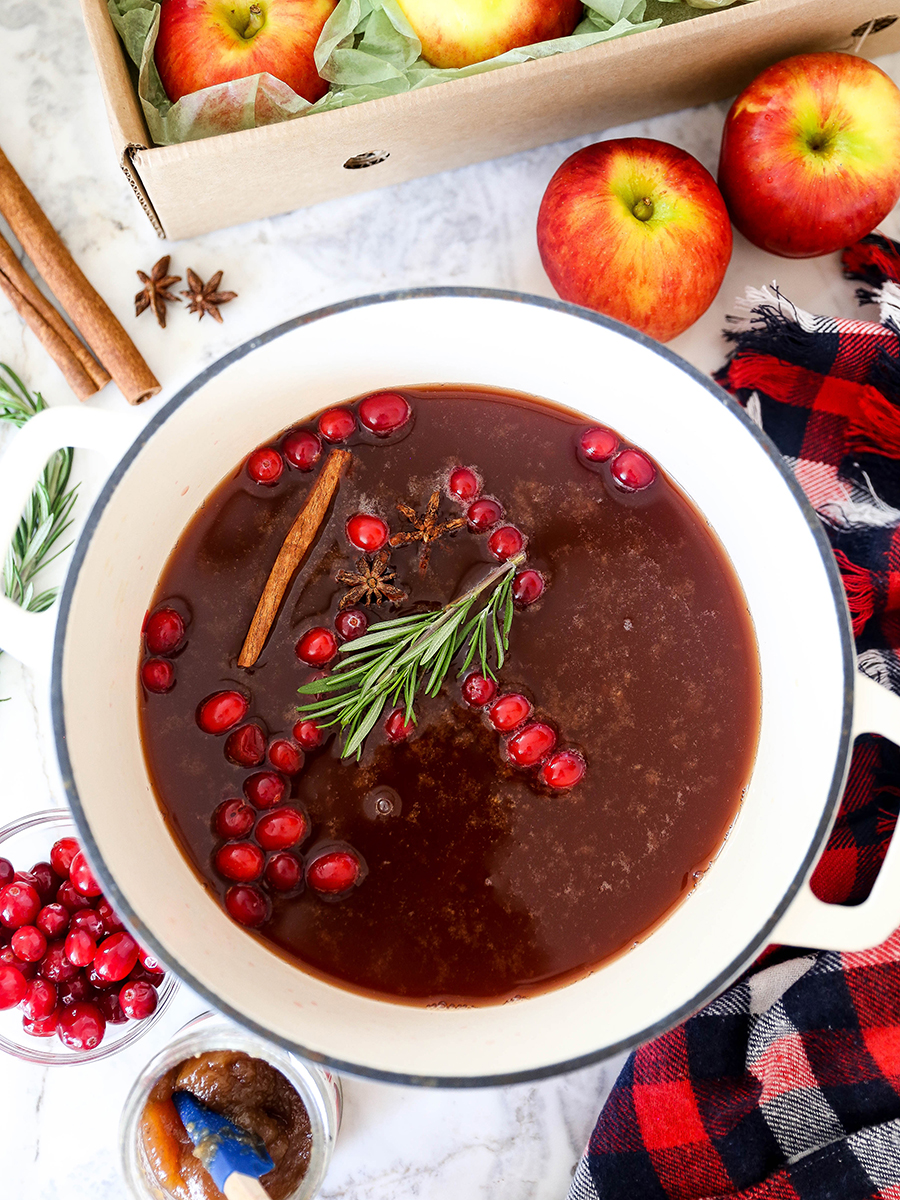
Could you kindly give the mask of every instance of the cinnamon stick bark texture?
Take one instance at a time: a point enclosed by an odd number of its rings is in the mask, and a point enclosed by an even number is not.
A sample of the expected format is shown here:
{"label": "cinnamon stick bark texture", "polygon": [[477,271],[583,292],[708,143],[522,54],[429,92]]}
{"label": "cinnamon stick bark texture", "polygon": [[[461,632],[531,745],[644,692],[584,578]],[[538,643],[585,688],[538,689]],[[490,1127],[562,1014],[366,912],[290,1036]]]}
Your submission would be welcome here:
{"label": "cinnamon stick bark texture", "polygon": [[116,317],[85,277],[32,195],[0,149],[0,210],[25,252],[128,401],[136,404],[158,393],[160,385]]}
{"label": "cinnamon stick bark texture", "polygon": [[309,550],[324,520],[344,469],[352,454],[349,450],[332,449],[316,481],[282,545],[265,585],[238,659],[238,666],[250,667],[255,664],[269,635],[290,582]]}
{"label": "cinnamon stick bark texture", "polygon": [[78,399],[82,400],[95,393],[110,381],[110,376],[85,347],[56,310],[44,297],[22,266],[9,243],[0,235],[0,288],[57,364]]}

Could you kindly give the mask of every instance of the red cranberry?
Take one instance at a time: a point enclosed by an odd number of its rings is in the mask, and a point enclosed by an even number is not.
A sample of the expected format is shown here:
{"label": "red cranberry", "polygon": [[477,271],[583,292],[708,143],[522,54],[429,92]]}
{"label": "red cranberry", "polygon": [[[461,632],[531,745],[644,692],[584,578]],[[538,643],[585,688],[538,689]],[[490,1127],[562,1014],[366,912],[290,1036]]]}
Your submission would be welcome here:
{"label": "red cranberry", "polygon": [[149,692],[155,694],[164,694],[171,690],[175,682],[175,673],[173,665],[167,660],[159,658],[150,658],[141,665],[140,676],[143,687]]}
{"label": "red cranberry", "polygon": [[258,845],[248,842],[233,842],[220,847],[215,856],[215,867],[223,877],[236,882],[249,883],[259,878],[262,873],[264,865],[264,856]]}
{"label": "red cranberry", "polygon": [[179,613],[172,608],[160,608],[147,619],[144,631],[145,643],[151,656],[172,654],[182,642],[185,632],[185,624]]}
{"label": "red cranberry", "polygon": [[399,742],[405,740],[411,735],[415,728],[414,720],[406,721],[406,707],[398,707],[392,711],[386,719],[384,728],[388,738],[392,742]]}
{"label": "red cranberry", "polygon": [[497,524],[503,515],[503,509],[495,500],[488,498],[482,498],[474,501],[469,507],[466,514],[470,527],[477,532],[485,532]]}
{"label": "red cranberry", "polygon": [[517,693],[508,693],[499,697],[491,707],[488,713],[488,718],[492,726],[498,731],[507,732],[516,728],[525,721],[532,711],[532,706],[525,696]]}
{"label": "red cranberry", "polygon": [[34,889],[40,897],[40,892],[37,879],[28,871],[16,871],[11,882],[26,884]]}
{"label": "red cranberry", "polygon": [[448,488],[450,495],[463,503],[471,502],[478,496],[481,486],[478,476],[470,468],[458,467],[450,475]]}
{"label": "red cranberry", "polygon": [[225,840],[246,836],[252,828],[255,818],[254,810],[240,798],[223,801],[216,809],[213,815],[213,827],[218,836]]}
{"label": "red cranberry", "polygon": [[297,643],[295,650],[297,657],[303,662],[311,666],[318,667],[324,666],[334,658],[338,651],[337,639],[332,631],[324,627],[315,627],[305,632]]}
{"label": "red cranberry", "polygon": [[506,742],[506,752],[513,765],[526,768],[537,765],[554,749],[557,739],[555,731],[548,725],[536,721],[526,725]]}
{"label": "red cranberry", "polygon": [[540,772],[540,778],[543,783],[556,790],[562,790],[570,788],[579,783],[584,776],[586,769],[585,759],[577,751],[567,750],[561,750],[553,754],[542,766]]}
{"label": "red cranberry", "polygon": [[588,462],[597,463],[607,461],[615,452],[619,444],[618,436],[610,429],[600,426],[595,426],[582,433],[579,439],[578,446],[579,456]]}
{"label": "red cranberry", "polygon": [[627,449],[618,454],[611,464],[610,471],[613,479],[621,488],[631,491],[640,490],[649,486],[654,480],[656,476],[656,468],[647,456],[637,449]]}
{"label": "red cranberry", "polygon": [[45,1017],[33,1019],[23,1016],[22,1024],[25,1032],[32,1036],[39,1037],[48,1037],[56,1034],[59,1014],[61,1010],[56,1009]]}
{"label": "red cranberry", "polygon": [[96,939],[85,929],[76,928],[70,930],[65,940],[65,953],[70,962],[79,967],[86,967],[93,961],[97,948]]}
{"label": "red cranberry", "polygon": [[251,453],[247,461],[247,472],[251,479],[260,484],[270,486],[276,483],[283,473],[284,467],[284,462],[277,450],[272,447],[262,447]]}
{"label": "red cranberry", "polygon": [[255,836],[260,846],[266,851],[287,849],[300,843],[309,833],[309,825],[303,813],[291,807],[281,807],[267,812],[257,822]]}
{"label": "red cranberry", "polygon": [[64,880],[68,878],[71,861],[80,850],[80,845],[76,839],[70,837],[57,840],[51,848],[50,855],[51,865],[58,876]]}
{"label": "red cranberry", "polygon": [[34,1020],[49,1016],[57,1006],[57,990],[53,983],[38,976],[27,983],[25,995],[21,1003],[22,1010],[26,1018]]}
{"label": "red cranberry", "polygon": [[70,921],[70,912],[60,903],[51,903],[40,910],[35,921],[35,925],[49,939],[53,940],[61,937],[64,932],[68,929]]}
{"label": "red cranberry", "polygon": [[21,960],[15,953],[11,944],[8,944],[0,950],[0,965],[12,966],[19,970],[26,980],[30,980],[38,974],[40,964]]}
{"label": "red cranberry", "polygon": [[56,873],[50,863],[42,861],[34,864],[30,872],[35,881],[36,888],[43,904],[48,903],[56,892],[63,881]]}
{"label": "red cranberry", "polygon": [[244,781],[244,792],[250,802],[258,809],[268,809],[276,806],[283,800],[287,789],[284,779],[279,775],[273,772],[264,771],[253,774]]}
{"label": "red cranberry", "polygon": [[94,988],[102,990],[112,988],[117,981],[109,980],[104,978],[97,973],[95,964],[93,962],[90,966],[84,969],[84,975],[87,980]]}
{"label": "red cranberry", "polygon": [[104,1017],[108,1025],[117,1025],[126,1023],[127,1018],[120,1005],[118,993],[112,989],[96,993],[94,1001]]}
{"label": "red cranberry", "polygon": [[225,904],[228,912],[234,920],[245,926],[253,928],[263,925],[270,915],[270,905],[264,894],[257,887],[250,885],[236,885],[229,888],[225,895]]}
{"label": "red cranberry", "polygon": [[107,930],[102,919],[94,909],[84,909],[72,915],[69,928],[73,930],[78,929],[86,931],[96,942],[107,934]]}
{"label": "red cranberry", "polygon": [[333,850],[317,854],[307,862],[306,873],[306,883],[321,896],[336,898],[345,895],[362,881],[365,875],[364,864],[355,850],[347,848]]}
{"label": "red cranberry", "polygon": [[88,1000],[95,1001],[98,994],[97,989],[88,979],[84,971],[80,971],[69,980],[61,982],[57,988],[59,1003],[65,1007],[77,1002]]}
{"label": "red cranberry", "polygon": [[228,760],[236,765],[248,767],[260,765],[264,760],[266,752],[266,739],[262,730],[256,723],[250,723],[234,730],[229,734],[225,744],[225,755]]}
{"label": "red cranberry", "polygon": [[303,878],[303,871],[301,863],[294,855],[286,852],[282,852],[273,855],[267,863],[265,871],[265,881],[274,891],[285,892],[291,891],[299,886]]}
{"label": "red cranberry", "polygon": [[72,861],[70,868],[70,880],[74,888],[84,896],[95,897],[101,894],[101,889],[92,872],[82,851],[79,852]]}
{"label": "red cranberry", "polygon": [[505,561],[522,551],[525,541],[520,531],[513,526],[507,525],[501,527],[493,532],[488,541],[488,547],[491,553],[501,561]]}
{"label": "red cranberry", "polygon": [[540,572],[532,569],[527,569],[518,573],[514,578],[512,588],[513,601],[521,607],[525,607],[535,602],[542,595],[545,585],[544,579]]}
{"label": "red cranberry", "polygon": [[355,432],[357,426],[355,416],[350,409],[343,407],[339,407],[328,410],[319,417],[318,424],[318,432],[324,440],[332,443],[343,442]]}
{"label": "red cranberry", "polygon": [[495,681],[477,673],[468,675],[462,685],[461,689],[464,700],[473,707],[481,707],[489,703],[495,696],[497,692],[497,685]]}
{"label": "red cranberry", "polygon": [[104,928],[108,934],[117,933],[123,931],[124,927],[121,921],[115,911],[106,899],[102,899],[96,906],[95,910],[103,922]]}
{"label": "red cranberry", "polygon": [[126,931],[108,936],[98,947],[93,962],[94,971],[101,980],[113,982],[123,979],[129,974],[137,962],[138,948],[134,939]]}
{"label": "red cranberry", "polygon": [[56,900],[60,903],[71,913],[83,909],[92,907],[92,898],[80,893],[74,886],[71,880],[67,879],[59,888],[56,895]]}
{"label": "red cranberry", "polygon": [[287,775],[294,775],[300,772],[304,766],[305,758],[302,750],[291,742],[282,738],[273,742],[269,747],[269,760],[273,767]]}
{"label": "red cranberry", "polygon": [[37,890],[29,884],[14,881],[0,890],[0,921],[6,926],[13,929],[33,924],[42,905]]}
{"label": "red cranberry", "polygon": [[338,613],[335,619],[335,627],[340,637],[346,641],[354,640],[362,636],[367,632],[368,624],[368,617],[361,609],[347,609]]}
{"label": "red cranberry", "polygon": [[75,1050],[91,1050],[100,1044],[104,1034],[106,1023],[102,1013],[95,1003],[88,1001],[78,1001],[63,1009],[58,1018],[57,1035],[64,1045]]}
{"label": "red cranberry", "polygon": [[26,997],[27,985],[25,977],[17,967],[3,963],[0,967],[0,1010],[16,1007]]}
{"label": "red cranberry", "polygon": [[323,744],[325,737],[324,732],[314,720],[300,720],[294,726],[292,732],[294,738],[304,751],[309,751],[317,748]]}
{"label": "red cranberry", "polygon": [[358,513],[348,519],[345,529],[347,538],[354,547],[368,553],[374,553],[382,548],[388,540],[389,530],[387,524],[380,518],[371,514]]}
{"label": "red cranberry", "polygon": [[66,956],[63,940],[50,943],[39,967],[39,975],[55,983],[59,983],[69,980],[77,973],[78,969]]}
{"label": "red cranberry", "polygon": [[4,886],[12,881],[15,873],[13,866],[6,858],[0,858],[0,887]]}
{"label": "red cranberry", "polygon": [[27,925],[16,929],[11,940],[11,946],[17,957],[24,962],[39,962],[43,957],[47,948],[47,939],[44,933],[34,925]]}
{"label": "red cranberry", "polygon": [[165,972],[162,969],[151,971],[147,969],[139,962],[132,970],[128,977],[128,982],[137,981],[147,982],[158,988],[165,976]]}
{"label": "red cranberry", "polygon": [[322,448],[320,438],[311,432],[303,430],[297,430],[287,435],[282,444],[282,449],[285,457],[292,466],[304,471],[308,471],[312,469],[320,457]]}
{"label": "red cranberry", "polygon": [[360,422],[367,428],[378,436],[387,436],[403,426],[409,421],[412,411],[408,401],[397,392],[379,392],[366,397],[359,403],[358,412]]}
{"label": "red cranberry", "polygon": [[146,970],[152,974],[164,975],[164,971],[160,962],[144,948],[139,945],[138,950],[138,956],[139,962]]}
{"label": "red cranberry", "polygon": [[196,715],[197,724],[204,732],[215,735],[221,734],[230,729],[243,719],[249,708],[248,700],[238,691],[229,690],[212,694],[202,701],[198,707]]}
{"label": "red cranberry", "polygon": [[127,1018],[134,1020],[143,1020],[149,1017],[156,1009],[158,1001],[156,989],[149,983],[142,981],[136,981],[128,983],[120,989],[118,996],[120,1006]]}

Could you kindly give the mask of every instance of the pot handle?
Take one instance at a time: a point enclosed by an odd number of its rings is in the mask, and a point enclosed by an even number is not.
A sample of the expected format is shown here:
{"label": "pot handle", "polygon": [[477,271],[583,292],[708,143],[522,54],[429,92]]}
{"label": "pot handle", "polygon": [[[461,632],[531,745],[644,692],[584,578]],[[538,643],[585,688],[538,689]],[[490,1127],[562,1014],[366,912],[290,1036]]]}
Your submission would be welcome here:
{"label": "pot handle", "polygon": [[[887,853],[869,897],[859,905],[848,906],[823,902],[813,894],[807,879],[772,934],[772,942],[794,946],[843,951],[861,951],[878,945],[889,937],[900,924],[900,827],[891,839]],[[852,738],[864,733],[878,733],[900,746],[900,696],[858,671],[855,682]]]}
{"label": "pot handle", "polygon": [[[0,564],[5,556],[29,497],[47,462],[54,452],[65,447],[92,449],[115,461],[133,441],[144,423],[129,415],[63,406],[42,411],[27,421],[10,442],[0,461]],[[48,673],[52,655],[53,631],[56,621],[55,606],[42,613],[32,613],[0,594],[0,648],[40,673]]]}

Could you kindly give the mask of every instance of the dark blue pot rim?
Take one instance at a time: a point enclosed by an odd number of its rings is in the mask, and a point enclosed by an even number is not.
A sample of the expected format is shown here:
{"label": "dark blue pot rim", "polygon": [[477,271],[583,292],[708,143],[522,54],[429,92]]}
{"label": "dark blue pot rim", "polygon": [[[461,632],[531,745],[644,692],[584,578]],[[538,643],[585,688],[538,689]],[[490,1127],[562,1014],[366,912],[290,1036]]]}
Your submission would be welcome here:
{"label": "dark blue pot rim", "polygon": [[208,367],[180,391],[152,418],[114,469],[95,502],[78,539],[60,599],[53,652],[51,702],[56,748],[65,792],[78,830],[107,896],[133,932],[148,949],[165,961],[167,956],[153,934],[135,914],[102,859],[81,804],[68,751],[61,681],[65,635],[75,588],[89,546],[100,519],[121,478],[162,424],[196,392],[249,353],[300,327],[352,309],[413,299],[457,297],[498,300],[552,310],[601,326],[630,339],[682,371],[713,396],[745,427],[779,472],[802,513],[823,562],[839,621],[844,682],[842,727],[830,786],[820,821],[800,867],[782,899],[745,949],[720,973],[674,1011],[631,1036],[574,1058],[541,1067],[484,1076],[439,1077],[376,1069],[323,1054],[271,1032],[217,997],[187,970],[179,967],[178,976],[210,1005],[263,1038],[331,1069],[385,1082],[432,1087],[477,1087],[507,1085],[545,1078],[590,1066],[656,1037],[701,1008],[733,981],[769,941],[769,936],[797,894],[827,838],[831,823],[841,798],[845,764],[850,750],[855,654],[843,587],[833,553],[817,516],[778,449],[732,398],[705,374],[653,339],[598,313],[565,302],[512,291],[462,287],[434,287],[378,293],[328,306],[292,319],[244,343]]}

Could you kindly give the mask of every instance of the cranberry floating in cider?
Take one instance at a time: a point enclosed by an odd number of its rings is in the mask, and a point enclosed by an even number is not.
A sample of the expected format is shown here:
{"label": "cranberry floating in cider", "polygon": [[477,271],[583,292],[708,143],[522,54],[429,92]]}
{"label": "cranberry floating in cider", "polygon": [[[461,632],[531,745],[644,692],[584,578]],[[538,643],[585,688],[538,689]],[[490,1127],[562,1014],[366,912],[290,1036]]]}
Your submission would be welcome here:
{"label": "cranberry floating in cider", "polygon": [[[733,571],[702,517],[654,460],[622,431],[522,394],[446,385],[384,389],[349,399],[271,435],[203,502],[161,574],[145,630],[139,701],[143,744],[160,807],[186,858],[230,917],[303,968],[339,986],[414,1003],[495,1003],[544,991],[590,972],[640,939],[681,900],[718,851],[737,810],[755,751],[759,717],[758,662],[746,605]],[[57,947],[68,936],[86,984],[101,983],[121,956],[108,930],[58,926],[83,899],[73,886],[59,897],[64,919],[46,915],[48,947],[38,976],[54,987],[72,986]],[[140,961],[100,1018],[129,1020],[152,1004]],[[191,619],[152,646],[152,616],[177,610]],[[31,1021],[47,1020],[36,992]]]}

